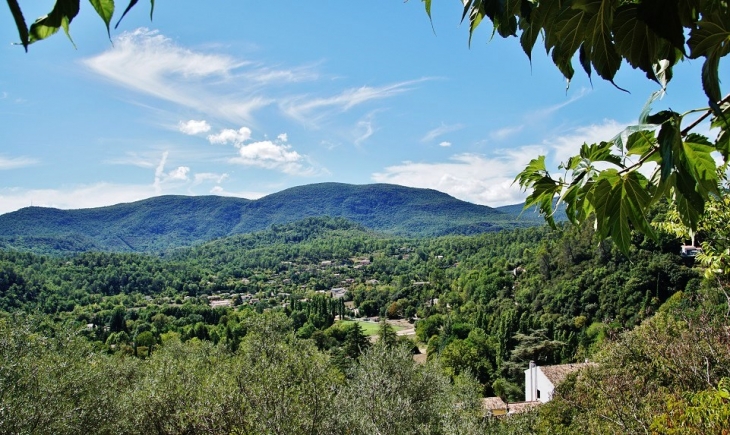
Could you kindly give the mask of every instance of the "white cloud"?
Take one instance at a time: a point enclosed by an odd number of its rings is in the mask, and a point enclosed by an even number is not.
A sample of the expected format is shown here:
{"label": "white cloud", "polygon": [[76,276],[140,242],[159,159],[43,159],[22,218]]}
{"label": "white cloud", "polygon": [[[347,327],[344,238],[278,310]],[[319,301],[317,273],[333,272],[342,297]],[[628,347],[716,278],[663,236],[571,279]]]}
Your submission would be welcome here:
{"label": "white cloud", "polygon": [[213,182],[217,184],[221,183],[230,176],[226,173],[222,174],[212,173],[195,173],[194,176],[194,182],[193,180],[194,185],[197,185],[207,181]]}
{"label": "white cloud", "polygon": [[286,173],[295,174],[301,172],[304,159],[302,155],[292,149],[291,145],[286,145],[276,144],[267,140],[265,141],[254,142],[240,147],[238,157],[230,159],[231,162],[248,166],[254,166],[269,169],[276,169]]}
{"label": "white cloud", "polygon": [[190,167],[181,166],[169,172],[166,177],[166,180],[184,181],[188,181],[188,174],[190,171]]}
{"label": "white cloud", "polygon": [[162,194],[163,184],[188,181],[188,173],[190,172],[190,168],[185,166],[181,166],[166,173],[164,170],[169,153],[168,151],[165,151],[162,156],[160,161],[155,170],[155,174],[153,186],[155,193],[158,195]]}
{"label": "white cloud", "polygon": [[601,123],[578,127],[564,134],[549,138],[543,141],[542,145],[551,150],[552,159],[551,160],[556,167],[560,162],[565,162],[570,157],[578,153],[581,146],[585,143],[591,144],[611,140],[625,129],[629,124],[607,119]]}
{"label": "white cloud", "polygon": [[452,143],[447,141],[444,141],[439,143],[439,146],[444,147],[449,147],[453,144]]}
{"label": "white cloud", "polygon": [[[129,32],[125,32],[116,38],[112,47],[98,55],[87,59],[83,62],[93,71],[120,85],[148,95],[198,110],[204,113],[233,121],[250,121],[253,111],[271,103],[270,100],[246,91],[244,82],[239,92],[232,92],[230,84],[233,80],[237,70],[249,64],[226,55],[195,51],[179,46],[170,39],[156,31],[142,28]],[[216,86],[222,82],[229,84],[225,91]]]}
{"label": "white cloud", "polygon": [[525,196],[518,187],[512,185],[515,174],[527,164],[531,158],[539,154],[540,150],[536,147],[525,147],[518,149],[500,150],[489,156],[474,154],[456,154],[448,162],[432,163],[405,162],[399,165],[387,167],[383,172],[372,174],[373,181],[415,187],[430,188],[445,192],[457,198],[479,204],[495,206],[518,203],[524,200]]}
{"label": "white cloud", "polygon": [[244,198],[253,200],[258,199],[267,195],[272,192],[247,191],[233,192],[226,191],[223,187],[219,186],[214,186],[209,192],[214,195],[234,197]]}
{"label": "white cloud", "polygon": [[523,201],[526,195],[517,185],[513,185],[514,178],[531,160],[542,154],[547,156],[547,160],[556,169],[558,163],[577,153],[583,143],[593,143],[612,139],[627,126],[612,120],[606,120],[602,123],[575,128],[550,138],[539,144],[499,150],[489,155],[473,154],[458,154],[453,156],[446,162],[425,163],[421,162],[404,162],[399,165],[387,167],[381,172],[372,175],[373,181],[440,190],[460,199],[483,205],[497,206],[517,203]]}
{"label": "white cloud", "polygon": [[189,135],[196,135],[202,133],[208,132],[211,128],[207,121],[203,120],[190,120],[186,122],[179,121],[179,130],[183,133]]}
{"label": "white cloud", "polygon": [[436,138],[448,133],[460,130],[460,129],[464,128],[464,124],[456,124],[448,125],[442,123],[442,125],[426,133],[421,140],[421,142],[427,142],[435,139]]}
{"label": "white cloud", "polygon": [[497,140],[503,140],[519,132],[524,129],[524,125],[520,125],[518,126],[506,127],[502,128],[490,133],[490,138]]}
{"label": "white cloud", "polygon": [[0,154],[0,170],[4,170],[15,169],[26,167],[38,164],[37,160],[27,157],[16,157],[12,158],[4,157]]}
{"label": "white cloud", "polygon": [[0,188],[0,213],[7,213],[30,205],[66,209],[72,209],[98,207],[130,202],[152,197],[158,194],[152,185],[111,184],[102,182],[90,185],[85,185],[56,189],[34,189]]}
{"label": "white cloud", "polygon": [[250,129],[246,127],[241,127],[239,130],[227,129],[222,130],[221,132],[217,134],[209,135],[207,138],[211,144],[227,144],[231,143],[237,145],[239,145],[244,142],[250,139],[252,133]]}
{"label": "white cloud", "polygon": [[240,146],[238,156],[234,158],[228,159],[230,163],[240,164],[246,166],[260,167],[266,169],[277,170],[286,174],[304,176],[313,176],[327,171],[326,170],[318,169],[311,164],[306,156],[300,154],[293,149],[291,145],[273,143],[273,142],[266,140]]}
{"label": "white cloud", "polygon": [[288,140],[288,136],[286,133],[282,133],[277,136],[277,139],[282,142],[287,142]]}
{"label": "white cloud", "polygon": [[124,157],[119,157],[111,159],[105,160],[105,163],[109,164],[122,165],[130,165],[139,167],[144,168],[153,168],[156,166],[156,162],[157,156],[154,157],[154,159],[148,156],[142,156],[137,153],[133,152],[127,152]]}
{"label": "white cloud", "polygon": [[373,123],[371,120],[362,120],[357,123],[356,132],[357,136],[354,141],[354,144],[359,147],[363,142],[373,135],[374,132]]}
{"label": "white cloud", "polygon": [[281,103],[281,108],[285,114],[305,124],[312,124],[333,113],[346,111],[358,105],[374,100],[389,98],[412,90],[414,85],[426,79],[422,79],[395,83],[379,87],[364,86],[359,88],[352,88],[344,91],[338,95],[325,98],[312,98],[302,97],[292,98]]}
{"label": "white cloud", "polygon": [[314,66],[304,66],[288,69],[276,69],[264,66],[245,74],[245,77],[255,82],[266,84],[296,83],[315,80],[319,78],[319,74],[315,71]]}

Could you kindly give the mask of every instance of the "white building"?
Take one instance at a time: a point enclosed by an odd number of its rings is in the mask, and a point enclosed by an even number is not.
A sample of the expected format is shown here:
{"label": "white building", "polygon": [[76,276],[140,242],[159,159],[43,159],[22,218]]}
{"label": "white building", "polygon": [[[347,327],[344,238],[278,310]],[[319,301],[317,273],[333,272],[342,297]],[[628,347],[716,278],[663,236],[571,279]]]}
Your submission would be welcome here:
{"label": "white building", "polygon": [[528,368],[525,372],[525,401],[530,402],[537,401],[545,403],[551,400],[555,389],[568,375],[582,368],[592,364],[588,362],[582,363],[556,365],[539,367],[532,360]]}

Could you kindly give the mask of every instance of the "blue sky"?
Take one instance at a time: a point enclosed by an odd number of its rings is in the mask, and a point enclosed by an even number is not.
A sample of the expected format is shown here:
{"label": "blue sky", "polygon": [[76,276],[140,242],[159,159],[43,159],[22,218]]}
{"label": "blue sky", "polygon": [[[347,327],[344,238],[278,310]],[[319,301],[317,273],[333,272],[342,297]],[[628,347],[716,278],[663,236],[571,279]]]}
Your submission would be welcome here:
{"label": "blue sky", "polygon": [[[71,209],[107,205],[165,194],[241,196],[252,199],[297,185],[332,181],[359,184],[381,182],[436,189],[473,203],[495,206],[521,202],[525,196],[511,181],[530,159],[544,153],[555,167],[583,143],[609,139],[635,121],[647,97],[658,87],[625,63],[615,82],[632,93],[627,94],[594,77],[593,83],[579,70],[569,88],[538,42],[531,64],[515,39],[491,38],[491,29],[485,21],[468,46],[468,26],[460,25],[461,5],[456,1],[433,4],[433,30],[420,1],[365,1],[271,2],[253,1],[217,2],[157,0],[153,21],[149,20],[149,3],[139,2],[108,40],[103,24],[86,1],[70,29],[76,48],[61,34],[31,46],[28,54],[10,43],[18,41],[7,7],[0,7],[0,101],[3,140],[0,149],[0,214],[34,204]],[[700,82],[700,60],[679,65],[666,97],[654,106],[682,111],[706,105]],[[52,9],[52,1],[20,2],[28,22]]]}

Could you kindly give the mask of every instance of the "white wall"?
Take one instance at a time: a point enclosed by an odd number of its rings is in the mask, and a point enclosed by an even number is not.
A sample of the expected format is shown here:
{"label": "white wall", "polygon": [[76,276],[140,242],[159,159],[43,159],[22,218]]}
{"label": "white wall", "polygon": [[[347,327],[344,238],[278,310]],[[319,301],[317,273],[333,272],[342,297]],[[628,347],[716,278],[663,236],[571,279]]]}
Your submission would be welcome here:
{"label": "white wall", "polygon": [[555,387],[543,373],[540,367],[534,366],[533,367],[531,362],[531,368],[525,371],[525,401],[538,401],[545,403],[551,400]]}

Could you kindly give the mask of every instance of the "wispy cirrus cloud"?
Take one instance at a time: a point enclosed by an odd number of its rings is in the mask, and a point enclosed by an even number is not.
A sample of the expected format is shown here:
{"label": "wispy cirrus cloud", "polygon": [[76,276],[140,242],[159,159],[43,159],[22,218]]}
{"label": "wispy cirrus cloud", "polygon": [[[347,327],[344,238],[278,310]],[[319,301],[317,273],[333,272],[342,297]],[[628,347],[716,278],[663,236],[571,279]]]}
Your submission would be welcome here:
{"label": "wispy cirrus cloud", "polygon": [[[158,31],[145,28],[139,28],[133,31],[123,33],[115,38],[113,47],[97,55],[86,59],[82,62],[92,71],[116,84],[140,93],[194,109],[215,118],[238,123],[255,124],[254,113],[265,107],[276,103],[284,115],[306,124],[314,124],[327,115],[345,111],[369,101],[388,98],[407,92],[424,79],[405,81],[382,86],[366,86],[349,88],[333,96],[323,97],[313,94],[304,96],[292,86],[304,82],[320,80],[317,63],[286,68],[250,60],[244,60],[228,55],[201,49],[194,50],[180,45]],[[196,131],[196,125],[179,125],[183,132]]]}
{"label": "wispy cirrus cloud", "polygon": [[[157,31],[141,28],[124,33],[116,38],[112,47],[99,55],[84,60],[84,64],[93,71],[115,83],[135,91],[198,110],[220,118],[241,121],[250,121],[253,112],[271,103],[270,99],[254,94],[246,92],[245,85],[237,87],[237,92],[231,92],[230,87],[240,68],[251,64],[251,62],[239,60],[227,55],[194,51],[180,46]],[[223,83],[229,84],[228,93],[224,92],[216,85]]]}
{"label": "wispy cirrus cloud", "polygon": [[440,126],[429,131],[421,138],[421,142],[428,142],[446,134],[463,129],[464,125],[459,123],[450,125],[442,123]]}
{"label": "wispy cirrus cloud", "polygon": [[39,163],[37,160],[32,158],[23,156],[19,157],[5,157],[0,154],[0,170],[4,170],[17,169],[35,165]]}
{"label": "wispy cirrus cloud", "polygon": [[412,90],[416,84],[423,82],[428,79],[405,81],[377,87],[366,86],[348,89],[336,95],[328,97],[319,97],[301,96],[285,99],[280,104],[281,110],[290,117],[306,125],[315,125],[325,117],[334,113],[345,112],[356,106],[375,100],[390,98]]}
{"label": "wispy cirrus cloud", "polygon": [[219,184],[230,177],[227,173],[220,174],[216,173],[194,173],[194,179],[193,184],[197,185],[201,184],[205,182],[212,182],[216,184]]}

